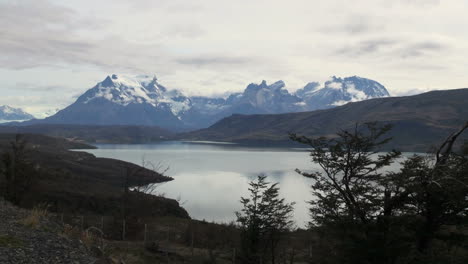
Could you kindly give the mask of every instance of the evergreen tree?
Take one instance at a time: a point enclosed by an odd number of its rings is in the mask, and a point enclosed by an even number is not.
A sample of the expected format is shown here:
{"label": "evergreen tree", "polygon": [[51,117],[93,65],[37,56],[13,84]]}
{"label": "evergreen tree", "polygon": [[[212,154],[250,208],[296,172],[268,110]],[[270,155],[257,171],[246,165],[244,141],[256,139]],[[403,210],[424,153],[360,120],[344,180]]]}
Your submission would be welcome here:
{"label": "evergreen tree", "polygon": [[[449,249],[441,250],[440,244],[453,249],[453,243],[460,245],[468,246],[468,236],[463,232],[447,232],[444,227],[461,230],[466,226],[468,219],[468,159],[466,155],[461,155],[453,150],[454,143],[462,132],[468,128],[467,122],[460,130],[454,133],[445,141],[434,155],[415,155],[402,163],[403,167],[399,172],[389,176],[387,182],[406,194],[403,206],[399,208],[399,215],[411,216],[409,223],[414,227],[417,253],[414,259],[420,263],[438,263],[438,257],[446,260],[450,257],[451,261],[456,263]],[[468,253],[464,254],[462,263],[468,262]],[[432,244],[437,241],[436,245]]]}
{"label": "evergreen tree", "polygon": [[314,196],[310,210],[312,219],[311,226],[319,235],[321,239],[318,250],[322,263],[448,263],[467,263],[468,253],[463,248],[467,246],[467,237],[462,227],[468,221],[468,158],[453,151],[454,144],[459,135],[468,127],[468,123],[445,140],[435,155],[416,155],[405,160],[400,171],[382,174],[385,168],[399,157],[400,153],[396,151],[380,154],[378,148],[388,142],[390,138],[382,138],[389,129],[389,126],[378,126],[374,123],[355,128],[353,132],[341,131],[336,138],[328,139],[323,138],[313,139],[292,134],[290,138],[313,147],[310,152],[312,160],[320,166],[320,171],[308,172],[297,170],[301,174],[314,180],[312,187]]}
{"label": "evergreen tree", "polygon": [[260,174],[256,181],[250,181],[249,186],[250,198],[241,197],[241,202],[243,206],[241,212],[236,212],[237,220],[241,227],[242,233],[242,253],[243,263],[266,263],[267,259],[271,259],[271,263],[275,263],[275,258],[278,245],[283,235],[286,231],[290,230],[293,224],[292,217],[293,207],[294,203],[287,203],[283,198],[279,198],[279,188],[277,183],[271,184],[266,181],[266,176]]}

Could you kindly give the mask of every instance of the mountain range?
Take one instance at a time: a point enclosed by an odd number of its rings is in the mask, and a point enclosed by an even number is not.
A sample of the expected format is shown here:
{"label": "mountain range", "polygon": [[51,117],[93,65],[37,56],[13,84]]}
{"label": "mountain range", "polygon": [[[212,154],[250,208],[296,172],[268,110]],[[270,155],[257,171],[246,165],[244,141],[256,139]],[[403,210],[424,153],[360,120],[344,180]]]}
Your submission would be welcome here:
{"label": "mountain range", "polygon": [[392,124],[393,128],[389,134],[395,138],[386,148],[396,147],[403,151],[427,151],[429,147],[440,143],[449,135],[462,125],[468,121],[468,89],[434,91],[413,96],[399,97],[379,98],[350,103],[330,109],[307,112],[270,115],[244,115],[236,114],[225,118],[208,128],[179,135],[180,140],[205,140],[231,142],[252,145],[264,145],[268,146],[281,145],[289,145],[293,143],[288,136],[289,132],[311,137],[328,136],[334,136],[337,131],[344,129],[353,129],[356,123],[374,122]]}
{"label": "mountain range", "polygon": [[287,90],[283,81],[278,81],[272,84],[263,81],[259,84],[252,83],[248,85],[242,93],[233,93],[225,98],[217,98],[198,96],[187,96],[177,90],[170,90],[160,84],[155,76],[142,75],[131,77],[112,74],[84,93],[71,105],[51,116],[42,120],[37,120],[27,123],[91,125],[125,125],[156,126],[177,131],[204,128],[209,126],[220,120],[233,114],[273,114],[308,111],[334,107],[352,102],[381,97],[390,96],[385,87],[376,81],[355,76],[344,78],[333,77],[322,85],[316,82],[309,83],[303,88],[292,93]]}
{"label": "mountain range", "polygon": [[[189,132],[176,133],[153,126],[117,125],[81,125],[36,123],[32,121],[0,126],[0,133],[32,133],[43,134],[56,137],[65,137],[74,141],[80,141],[100,143],[149,143],[161,140],[220,141],[238,143],[242,145],[275,146],[294,146],[293,142],[288,138],[288,133],[294,133],[311,137],[326,136],[334,136],[340,129],[353,129],[356,123],[377,122],[394,125],[390,135],[395,139],[385,148],[389,149],[395,147],[402,151],[427,151],[430,146],[435,146],[468,120],[468,109],[465,104],[468,100],[468,89],[456,89],[435,91],[412,96],[377,98],[356,102],[352,102],[331,108],[304,112],[277,114],[232,114],[222,119],[209,127]],[[222,100],[241,100],[249,97],[242,93],[222,99],[199,97],[190,97],[191,108],[187,111],[209,111],[203,106],[210,105],[221,105]],[[258,88],[262,84],[250,86]],[[226,113],[229,108],[225,107]]]}
{"label": "mountain range", "polygon": [[15,108],[5,105],[1,106],[0,107],[0,122],[21,121],[26,120],[30,120],[34,118],[34,116],[30,114],[19,108]]}

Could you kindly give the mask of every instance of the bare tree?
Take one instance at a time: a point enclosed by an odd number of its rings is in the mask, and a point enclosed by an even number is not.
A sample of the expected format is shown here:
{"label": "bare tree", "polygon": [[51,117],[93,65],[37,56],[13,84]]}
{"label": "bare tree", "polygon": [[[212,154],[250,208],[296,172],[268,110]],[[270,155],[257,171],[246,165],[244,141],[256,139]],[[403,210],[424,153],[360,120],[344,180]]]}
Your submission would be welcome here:
{"label": "bare tree", "polygon": [[[167,172],[170,168],[169,166],[165,166],[160,162],[156,163],[156,164],[150,161],[146,160],[146,159],[143,155],[140,168],[133,173],[136,174],[146,169],[147,169],[163,176],[165,176]],[[151,183],[147,184],[141,180],[135,185],[134,189],[135,191],[143,193],[156,195],[160,196],[164,196],[161,194],[157,194],[156,191],[159,186],[164,183]]]}
{"label": "bare tree", "polygon": [[144,156],[142,158],[141,166],[129,166],[125,168],[125,172],[122,184],[123,192],[121,202],[122,219],[126,219],[127,215],[127,208],[129,200],[129,192],[132,191],[140,193],[156,195],[156,189],[163,183],[156,182],[148,183],[148,178],[143,178],[144,174],[149,175],[147,174],[151,172],[162,176],[169,170],[169,167],[164,167],[160,162],[156,164],[146,160]]}

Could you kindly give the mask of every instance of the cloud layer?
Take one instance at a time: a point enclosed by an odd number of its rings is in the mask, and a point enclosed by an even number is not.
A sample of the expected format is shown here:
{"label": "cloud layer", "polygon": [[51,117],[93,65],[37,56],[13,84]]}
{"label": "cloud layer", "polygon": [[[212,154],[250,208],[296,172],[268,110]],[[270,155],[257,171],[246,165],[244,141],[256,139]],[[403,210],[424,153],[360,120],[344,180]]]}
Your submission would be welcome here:
{"label": "cloud layer", "polygon": [[468,20],[465,13],[468,7],[468,2],[463,0],[398,0],[394,1],[372,0],[347,1],[343,0],[319,1],[302,0],[284,1],[275,0],[237,1],[202,0],[194,1],[172,0],[95,1],[81,0],[0,0],[0,88],[4,95],[0,103],[17,98],[15,106],[25,107],[36,113],[43,111],[48,105],[52,109],[65,106],[63,102],[73,101],[73,96],[82,92],[111,73],[155,73],[166,86],[183,90],[190,94],[209,95],[241,90],[249,83],[266,79],[272,81],[283,79],[291,90],[300,88],[310,81],[322,81],[333,75],[341,76],[358,75],[374,79],[384,84],[394,94],[407,94],[413,91],[467,87],[468,83],[466,58],[468,54]]}

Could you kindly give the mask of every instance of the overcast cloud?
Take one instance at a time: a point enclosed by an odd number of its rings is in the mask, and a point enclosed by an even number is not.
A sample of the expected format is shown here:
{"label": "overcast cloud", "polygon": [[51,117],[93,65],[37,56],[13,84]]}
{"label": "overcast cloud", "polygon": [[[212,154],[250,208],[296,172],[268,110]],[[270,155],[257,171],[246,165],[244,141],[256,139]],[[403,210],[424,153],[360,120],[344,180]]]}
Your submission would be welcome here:
{"label": "overcast cloud", "polygon": [[312,81],[325,81],[330,75],[343,76],[357,75],[377,80],[387,87],[392,95],[403,95],[435,89],[447,89],[468,87],[468,33],[468,0],[353,0],[335,0],[323,1],[301,0],[282,1],[270,0],[241,0],[235,1],[213,0],[102,0],[98,1],[78,0],[0,0],[0,89],[2,93],[0,103],[23,108],[37,115],[53,109],[64,107],[75,100],[76,96],[113,73],[138,74],[155,74],[166,87],[180,89],[188,94],[205,95],[220,95],[230,91],[239,91],[252,82],[284,80],[289,90],[293,91]]}

